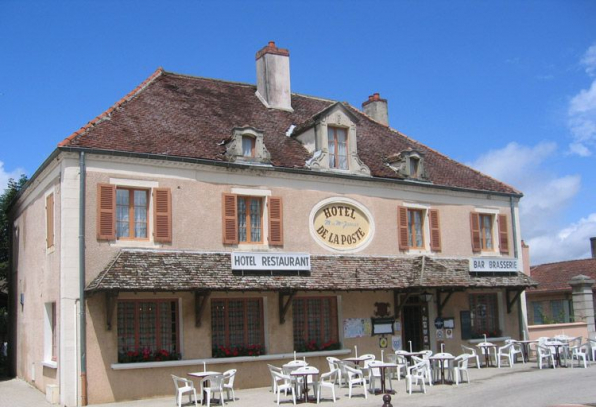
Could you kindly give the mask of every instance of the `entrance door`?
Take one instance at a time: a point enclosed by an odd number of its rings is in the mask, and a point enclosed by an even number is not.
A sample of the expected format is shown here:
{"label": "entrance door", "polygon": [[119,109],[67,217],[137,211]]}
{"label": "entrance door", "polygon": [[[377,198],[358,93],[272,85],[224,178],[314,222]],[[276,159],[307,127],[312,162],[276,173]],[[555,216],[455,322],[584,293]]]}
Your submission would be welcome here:
{"label": "entrance door", "polygon": [[417,295],[409,298],[402,310],[403,330],[403,350],[409,350],[409,342],[411,341],[413,351],[418,351],[430,348],[429,337],[429,325],[427,309],[427,304],[422,302]]}

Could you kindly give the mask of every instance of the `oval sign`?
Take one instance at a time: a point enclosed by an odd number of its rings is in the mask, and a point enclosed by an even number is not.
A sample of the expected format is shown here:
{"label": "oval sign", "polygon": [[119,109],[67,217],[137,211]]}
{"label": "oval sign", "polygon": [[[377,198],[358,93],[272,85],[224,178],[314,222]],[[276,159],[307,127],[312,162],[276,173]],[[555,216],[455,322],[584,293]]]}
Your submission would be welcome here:
{"label": "oval sign", "polygon": [[315,212],[312,224],[314,235],[319,242],[328,247],[338,250],[353,250],[363,245],[369,240],[371,233],[371,223],[369,217],[364,211],[357,206],[346,202],[341,201],[337,202],[330,202],[323,205]]}

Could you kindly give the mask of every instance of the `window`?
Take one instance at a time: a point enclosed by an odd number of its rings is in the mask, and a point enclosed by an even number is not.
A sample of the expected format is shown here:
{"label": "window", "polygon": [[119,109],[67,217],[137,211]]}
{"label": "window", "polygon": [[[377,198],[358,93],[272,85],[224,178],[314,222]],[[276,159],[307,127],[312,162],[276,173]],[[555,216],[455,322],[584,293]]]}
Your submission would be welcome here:
{"label": "window", "polygon": [[238,225],[238,239],[240,243],[262,243],[262,198],[258,197],[239,197],[237,199],[237,205],[238,209],[237,213]]}
{"label": "window", "polygon": [[172,202],[170,188],[141,189],[137,188],[117,187],[111,184],[98,184],[97,203],[97,239],[102,240],[149,240],[149,201],[150,193],[153,197],[153,242],[172,243]]}
{"label": "window", "polygon": [[46,196],[46,248],[49,249],[54,247],[54,194],[52,193]]}
{"label": "window", "polygon": [[487,294],[469,294],[469,300],[471,316],[471,328],[473,337],[479,338],[486,334],[487,337],[496,337],[501,335],[499,327],[498,315],[497,294],[493,293]]}
{"label": "window", "polygon": [[268,233],[267,240],[269,245],[283,245],[283,211],[282,200],[280,197],[248,196],[223,193],[223,244],[261,244],[265,243],[264,229],[264,217],[267,216],[268,224]]}
{"label": "window", "polygon": [[44,361],[49,362],[56,362],[58,354],[57,325],[56,310],[56,302],[45,303],[45,312],[44,347]]}
{"label": "window", "polygon": [[544,321],[543,306],[542,302],[532,302],[533,312],[533,324],[535,325],[539,325],[544,324]]}
{"label": "window", "polygon": [[507,215],[500,214],[480,213],[474,212],[470,214],[470,220],[472,240],[472,248],[473,252],[489,251],[493,253],[497,248],[495,243],[494,234],[495,219],[498,215],[498,240],[499,250],[501,254],[509,254],[508,231],[508,219]]}
{"label": "window", "polygon": [[255,155],[255,138],[253,137],[247,136],[243,136],[242,139],[242,152],[244,157],[254,157]]}
{"label": "window", "polygon": [[245,354],[244,350],[252,347],[262,349],[264,345],[262,298],[247,298],[245,299],[215,299],[211,301],[212,350],[215,356],[223,347],[224,351],[232,352],[231,357],[236,352],[239,354]]}
{"label": "window", "polygon": [[[428,209],[413,208],[400,206],[398,209],[398,226],[399,232],[398,237],[400,250],[419,249],[426,249],[425,237],[425,233],[430,233],[430,248],[434,251],[441,251],[441,245],[439,215],[438,210],[434,209]],[[429,225],[424,224],[427,212],[429,217]]]}
{"label": "window", "polygon": [[147,355],[147,359],[152,358],[159,352],[165,351],[171,354],[179,354],[178,311],[178,301],[174,299],[165,300],[122,300],[118,302],[117,318],[118,322],[118,344],[119,362],[123,362],[135,354]]}
{"label": "window", "polygon": [[479,214],[479,218],[480,222],[480,226],[481,246],[482,250],[493,250],[493,246],[492,229],[493,219],[492,215]]}
{"label": "window", "polygon": [[420,162],[419,158],[413,157],[411,156],[409,159],[409,175],[414,178],[418,178],[419,174],[419,166]]}
{"label": "window", "polygon": [[550,300],[550,308],[552,319],[554,323],[567,323],[571,322],[570,319],[570,309],[568,300]]}
{"label": "window", "polygon": [[347,132],[345,128],[328,127],[328,140],[329,162],[329,168],[333,168],[347,170],[348,168],[348,159]]}
{"label": "window", "polygon": [[142,190],[118,188],[116,191],[116,234],[117,238],[143,239],[147,238],[148,191]]}
{"label": "window", "polygon": [[293,315],[294,349],[298,351],[320,350],[324,349],[335,348],[338,343],[337,310],[337,301],[336,297],[309,297],[305,298],[294,299],[292,303]]}

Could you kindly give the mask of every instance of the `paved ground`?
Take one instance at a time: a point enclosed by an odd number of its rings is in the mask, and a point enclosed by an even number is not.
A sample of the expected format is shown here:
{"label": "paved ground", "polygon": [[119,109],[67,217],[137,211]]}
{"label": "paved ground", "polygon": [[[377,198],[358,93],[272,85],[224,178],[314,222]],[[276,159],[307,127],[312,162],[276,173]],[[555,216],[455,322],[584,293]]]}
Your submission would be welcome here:
{"label": "paved ground", "polygon": [[[596,364],[592,364],[588,369],[549,369],[537,370],[535,362],[526,365],[518,364],[511,368],[470,369],[471,383],[458,386],[438,385],[427,388],[427,394],[415,393],[408,395],[405,391],[405,381],[392,382],[397,394],[393,396],[391,402],[394,407],[407,405],[409,407],[464,407],[470,406],[493,407],[536,407],[559,406],[596,406]],[[16,379],[8,381],[0,382],[0,407],[50,407],[43,394],[22,381]],[[325,399],[321,403],[331,407],[383,407],[382,396],[370,396],[365,400],[361,392],[357,390],[351,400],[347,398],[347,389],[340,389],[336,392],[339,399],[336,404],[332,405],[329,392],[326,388],[323,393]],[[275,399],[269,388],[236,391],[236,401],[227,403],[229,407],[275,406]],[[175,400],[173,394],[171,397],[129,402],[95,405],[95,407],[175,407]],[[291,400],[282,398],[282,405],[291,406]]]}

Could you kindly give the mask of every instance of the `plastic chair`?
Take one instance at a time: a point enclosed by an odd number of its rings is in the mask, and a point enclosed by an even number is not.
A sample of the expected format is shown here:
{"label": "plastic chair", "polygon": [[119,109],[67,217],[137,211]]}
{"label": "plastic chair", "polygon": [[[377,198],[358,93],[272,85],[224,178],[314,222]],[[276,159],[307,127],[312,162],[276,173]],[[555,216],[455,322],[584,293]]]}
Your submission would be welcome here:
{"label": "plastic chair", "polygon": [[275,372],[282,374],[283,372],[281,367],[277,367],[269,364],[266,366],[268,366],[272,380],[272,392],[277,394],[277,390],[278,378],[272,373]]}
{"label": "plastic chair", "polygon": [[453,360],[453,365],[451,371],[453,381],[453,378],[457,386],[459,383],[464,381],[464,376],[465,374],[467,384],[470,382],[468,370],[468,361],[473,357],[469,354],[465,353],[458,356]]}
{"label": "plastic chair", "polygon": [[573,369],[573,361],[574,359],[578,361],[578,366],[581,358],[583,361],[584,368],[587,368],[587,358],[589,349],[589,345],[586,343],[582,345],[577,345],[570,348],[571,354],[571,366]]}
{"label": "plastic chair", "polygon": [[555,363],[553,351],[548,347],[545,346],[541,344],[538,344],[536,349],[537,351],[537,361],[539,369],[542,369],[542,363],[543,359],[547,359],[547,363],[550,359],[550,363],[553,368],[556,368]]}
{"label": "plastic chair", "polygon": [[361,369],[351,367],[347,365],[344,365],[344,368],[347,374],[347,381],[349,388],[349,399],[352,395],[352,389],[354,385],[362,385],[363,390],[365,398],[367,398],[367,381],[365,375]]}
{"label": "plastic chair", "polygon": [[272,371],[272,375],[274,376],[277,383],[276,387],[277,401],[277,405],[281,404],[280,403],[280,395],[283,390],[286,396],[289,389],[291,390],[293,403],[295,406],[296,404],[295,384],[296,382],[291,376],[280,373],[276,371]]}
{"label": "plastic chair", "polygon": [[422,363],[425,368],[424,375],[425,373],[425,377],[428,381],[429,386],[433,385],[432,369],[431,368],[430,359],[428,359],[420,358],[416,356],[412,356],[412,361],[416,363],[414,364],[418,364]]}
{"label": "plastic chair", "polygon": [[392,354],[387,354],[387,360],[389,363],[393,363],[398,366],[395,368],[386,368],[387,375],[390,379],[393,378],[397,378],[398,381],[401,380],[402,370],[405,374],[405,370],[407,366],[407,361],[406,357],[402,355]]}
{"label": "plastic chair", "polygon": [[475,348],[468,347],[464,345],[461,345],[462,351],[466,354],[470,355],[470,359],[474,358],[476,362],[476,366],[479,370],[480,368],[480,360]]}
{"label": "plastic chair", "polygon": [[210,407],[211,398],[215,398],[216,393],[219,393],[221,404],[223,407],[224,403],[223,391],[224,378],[223,374],[218,374],[216,375],[211,375],[204,378],[201,382],[201,388],[202,394],[206,395],[206,403],[207,407]]}
{"label": "plastic chair", "polygon": [[178,407],[181,407],[182,403],[182,397],[184,393],[188,393],[189,403],[193,403],[192,402],[191,396],[194,395],[194,402],[196,407],[198,407],[196,390],[194,386],[194,383],[190,380],[173,375],[171,375],[175,385],[176,389],[176,402]]}
{"label": "plastic chair", "polygon": [[509,367],[513,367],[512,359],[513,361],[512,354],[513,344],[510,343],[508,344],[498,348],[497,353],[497,367],[501,369],[501,359],[504,358],[508,361]]}
{"label": "plastic chair", "polygon": [[345,383],[347,383],[349,377],[346,369],[346,365],[352,368],[356,368],[356,366],[353,362],[340,360],[336,363],[340,371],[339,374],[339,383],[340,387],[343,387]]}
{"label": "plastic chair", "polygon": [[426,363],[423,361],[407,368],[406,383],[406,390],[411,396],[412,392],[412,387],[415,383],[416,385],[420,382],[421,389],[426,395],[425,377],[426,379],[427,371]]}
{"label": "plastic chair", "polygon": [[336,368],[328,372],[320,375],[319,380],[315,384],[315,390],[317,398],[317,404],[320,403],[320,398],[322,387],[331,389],[332,393],[333,400],[334,404],[336,400],[335,391],[335,383],[337,382],[340,369]]}
{"label": "plastic chair", "polygon": [[516,363],[517,355],[521,355],[522,363],[525,364],[525,360],[523,352],[522,344],[515,340],[509,339],[504,342],[507,344],[512,344],[512,348],[510,352],[511,354],[511,359],[512,363]]}
{"label": "plastic chair", "polygon": [[594,339],[588,339],[588,343],[590,347],[591,355],[591,359],[592,361],[596,361],[596,340]]}
{"label": "plastic chair", "polygon": [[[376,380],[378,379],[380,384],[381,380],[381,372],[379,367],[375,367],[375,365],[380,364],[380,361],[371,360],[367,360],[365,363],[365,367],[368,368],[368,373],[369,391],[374,392]],[[391,381],[389,378],[389,386],[392,391],[392,386]]]}
{"label": "plastic chair", "polygon": [[[339,369],[338,363],[340,359],[333,357],[327,357],[326,359],[328,363],[329,368],[329,372],[331,372],[336,369]],[[338,373],[335,377],[336,382],[335,383],[337,384],[339,380],[341,387],[341,378],[339,374]]]}
{"label": "plastic chair", "polygon": [[230,398],[230,390],[232,394],[232,401],[236,400],[235,399],[235,394],[233,386],[237,370],[235,369],[231,369],[226,371],[223,373],[224,378],[223,389],[225,390],[226,394],[226,399],[229,400]]}

